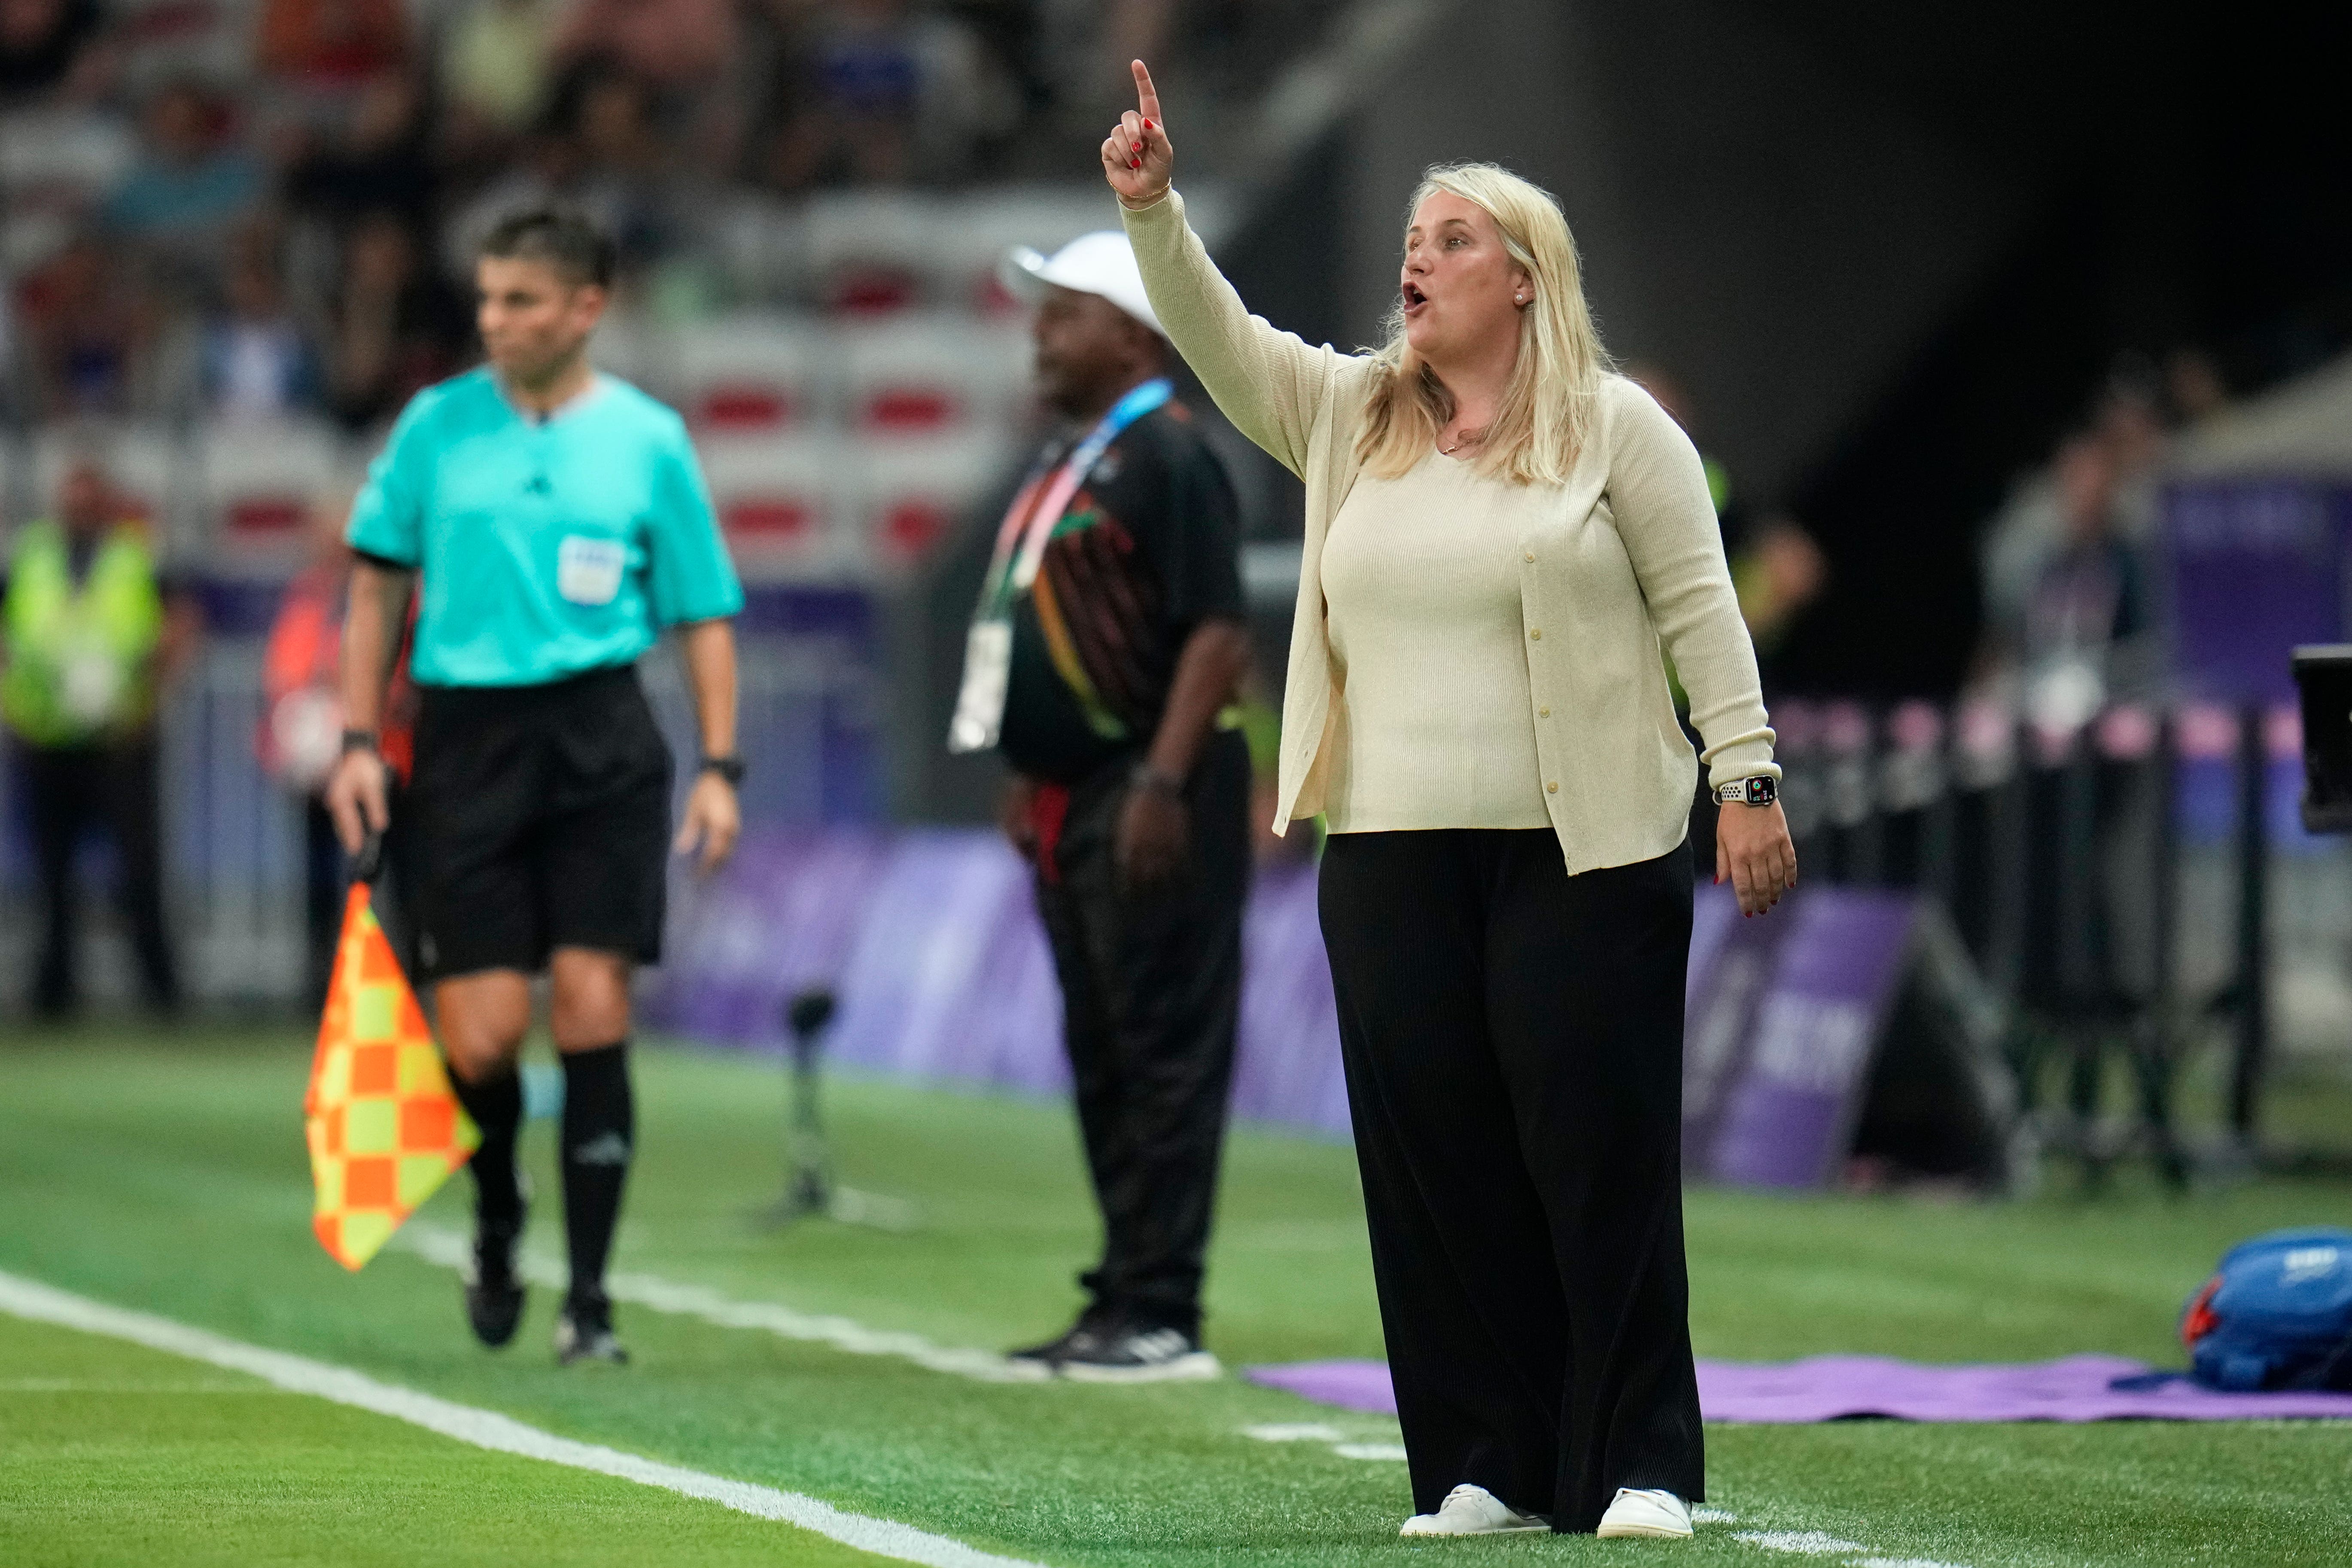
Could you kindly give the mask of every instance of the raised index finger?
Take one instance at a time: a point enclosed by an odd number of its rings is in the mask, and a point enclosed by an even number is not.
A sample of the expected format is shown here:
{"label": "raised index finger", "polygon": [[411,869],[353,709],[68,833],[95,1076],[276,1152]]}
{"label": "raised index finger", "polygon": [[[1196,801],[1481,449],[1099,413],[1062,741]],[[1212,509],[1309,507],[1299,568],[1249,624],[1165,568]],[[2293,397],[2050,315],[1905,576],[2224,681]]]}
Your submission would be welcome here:
{"label": "raised index finger", "polygon": [[1156,126],[1161,122],[1160,110],[1154,85],[1148,68],[1141,59],[1136,59],[1131,62],[1131,70],[1139,95],[1139,108],[1141,114]]}

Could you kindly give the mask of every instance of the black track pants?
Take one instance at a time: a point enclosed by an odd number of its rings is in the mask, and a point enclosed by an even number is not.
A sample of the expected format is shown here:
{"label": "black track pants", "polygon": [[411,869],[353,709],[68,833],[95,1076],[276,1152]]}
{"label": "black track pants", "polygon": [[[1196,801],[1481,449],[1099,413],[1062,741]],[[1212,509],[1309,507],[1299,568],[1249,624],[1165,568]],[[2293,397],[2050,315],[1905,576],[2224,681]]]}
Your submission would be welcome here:
{"label": "black track pants", "polygon": [[1250,872],[1250,762],[1241,735],[1221,731],[1204,747],[1186,792],[1192,849],[1187,871],[1167,889],[1132,897],[1120,889],[1114,861],[1117,826],[1127,787],[1122,768],[1074,788],[1055,856],[1055,877],[1039,876],[1036,896],[1064,994],[1066,1034],[1082,1138],[1106,1232],[1101,1264],[1080,1278],[1101,1310],[1197,1334],[1201,1286],[1229,1098],[1240,997],[1242,923]]}
{"label": "black track pants", "polygon": [[1321,869],[1320,912],[1333,974],[1375,1275],[1417,1512],[1433,1510],[1457,1483],[1478,1484],[1517,1510],[1549,1515],[1559,1531],[1591,1531],[1618,1487],[1666,1489],[1691,1501],[1703,1497],[1703,1439],[1689,1334],[1679,1179],[1682,1026],[1693,896],[1687,846],[1654,860],[1569,877],[1551,831],[1463,830],[1334,835]]}

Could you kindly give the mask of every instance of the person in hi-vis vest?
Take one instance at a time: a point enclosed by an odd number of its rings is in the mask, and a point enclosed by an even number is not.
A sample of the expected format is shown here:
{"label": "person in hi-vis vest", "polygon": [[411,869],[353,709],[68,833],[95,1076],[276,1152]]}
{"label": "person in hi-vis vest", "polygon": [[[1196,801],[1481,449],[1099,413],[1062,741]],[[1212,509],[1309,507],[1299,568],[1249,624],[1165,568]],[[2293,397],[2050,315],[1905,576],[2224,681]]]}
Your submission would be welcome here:
{"label": "person in hi-vis vest", "polygon": [[77,891],[73,877],[75,852],[86,828],[102,824],[113,840],[118,868],[117,891],[149,1006],[168,1013],[181,997],[163,911],[156,718],[163,690],[193,650],[199,622],[193,604],[165,591],[144,524],[129,516],[101,463],[85,457],[70,464],[59,483],[54,516],[27,522],[13,541],[0,613],[0,718],[5,721],[34,842],[47,921],[29,999],[42,1016],[62,1016],[76,1006]]}

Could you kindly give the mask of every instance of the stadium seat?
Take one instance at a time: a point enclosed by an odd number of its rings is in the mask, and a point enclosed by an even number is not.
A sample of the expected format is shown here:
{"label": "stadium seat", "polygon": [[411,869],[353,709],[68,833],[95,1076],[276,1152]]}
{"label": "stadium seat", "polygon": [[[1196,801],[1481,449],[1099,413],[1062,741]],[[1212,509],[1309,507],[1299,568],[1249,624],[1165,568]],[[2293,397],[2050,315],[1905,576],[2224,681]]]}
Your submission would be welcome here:
{"label": "stadium seat", "polygon": [[680,329],[673,337],[669,381],[682,412],[699,433],[731,436],[776,431],[819,418],[826,412],[821,340],[806,323],[782,312],[745,312],[720,317]]}
{"label": "stadium seat", "polygon": [[868,437],[857,445],[858,518],[869,559],[886,570],[912,564],[967,521],[1000,489],[1008,488],[1018,452],[1005,432],[986,429],[950,438],[921,440]]}
{"label": "stadium seat", "polygon": [[814,298],[814,271],[807,249],[808,227],[797,205],[746,191],[718,195],[718,208],[706,226],[713,257],[733,297],[749,300]]}
{"label": "stadium seat", "polygon": [[864,435],[938,436],[1004,421],[1015,413],[1026,386],[1028,349],[1025,335],[1013,330],[980,324],[961,313],[929,312],[836,331],[844,373],[847,423]]}
{"label": "stadium seat", "polygon": [[1018,303],[998,280],[997,267],[1009,250],[1023,245],[1048,254],[1083,233],[1118,226],[1117,212],[1103,199],[1099,187],[1054,185],[975,193],[959,198],[937,235],[933,263],[940,274],[940,298],[962,301],[985,314],[1003,314],[1014,310]]}
{"label": "stadium seat", "polygon": [[675,333],[648,321],[641,310],[609,310],[596,330],[591,353],[595,366],[667,402],[677,402]]}
{"label": "stadium seat", "polygon": [[853,315],[884,314],[919,304],[934,283],[940,245],[950,225],[949,211],[938,198],[915,193],[868,190],[825,193],[812,198],[807,206],[807,258],[821,300],[829,309]]}
{"label": "stadium seat", "polygon": [[358,471],[338,431],[321,422],[217,423],[200,431],[193,450],[200,467],[202,508],[213,544],[225,561],[290,563],[307,548],[304,528],[314,508],[342,485],[356,483]]}
{"label": "stadium seat", "polygon": [[754,581],[791,580],[842,571],[855,551],[840,537],[842,478],[838,442],[810,435],[766,436],[710,433],[699,438],[699,453],[725,536],[744,576]]}

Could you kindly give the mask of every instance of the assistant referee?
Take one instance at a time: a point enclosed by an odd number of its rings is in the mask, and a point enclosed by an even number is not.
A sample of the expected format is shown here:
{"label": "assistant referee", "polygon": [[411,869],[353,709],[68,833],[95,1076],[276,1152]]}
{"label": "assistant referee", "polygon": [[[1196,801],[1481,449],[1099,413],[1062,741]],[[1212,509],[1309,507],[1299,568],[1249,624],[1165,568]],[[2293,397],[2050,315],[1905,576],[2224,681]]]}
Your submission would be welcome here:
{"label": "assistant referee", "polygon": [[415,954],[458,1097],[479,1127],[476,1253],[465,1300],[473,1331],[492,1347],[512,1339],[524,1307],[514,1259],[528,1202],[514,1161],[522,1105],[515,1062],[530,1017],[530,976],[551,975],[551,1028],[566,1077],[561,1148],[572,1283],[554,1331],[559,1360],[625,1362],[603,1282],[635,1134],[625,1055],[633,966],[659,960],[672,765],[634,669],[663,626],[677,626],[704,753],[674,847],[712,869],[731,851],[739,828],[734,616],[743,601],[682,421],[670,408],[590,365],[586,346],[605,304],[614,262],[612,242],[578,214],[545,208],[510,216],[489,232],[478,257],[478,321],[488,364],[419,393],[400,416],[353,511],[347,536],[357,555],[343,645],[341,685],[350,730],[326,798],[347,850],[387,826],[386,774],[375,739],[389,668],[415,590],[412,671],[421,692],[403,865],[415,883]]}

